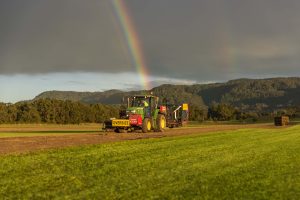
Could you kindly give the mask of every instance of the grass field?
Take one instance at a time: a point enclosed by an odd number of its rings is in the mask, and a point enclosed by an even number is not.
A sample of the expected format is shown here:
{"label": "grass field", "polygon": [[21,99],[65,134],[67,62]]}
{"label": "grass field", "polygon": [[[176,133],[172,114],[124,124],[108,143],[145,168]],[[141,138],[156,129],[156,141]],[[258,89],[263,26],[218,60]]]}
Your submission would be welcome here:
{"label": "grass field", "polygon": [[[0,138],[9,137],[21,137],[44,136],[55,136],[64,135],[77,134],[98,133],[102,132],[102,124],[83,124],[73,125],[67,124],[69,125],[49,124],[0,124]],[[197,122],[188,122],[190,123],[184,127],[187,128],[202,128],[213,127],[218,126],[219,127],[223,125],[246,125],[244,126],[255,125],[254,123],[248,124],[239,123],[235,122],[213,122],[208,122],[203,123]]]}
{"label": "grass field", "polygon": [[286,129],[247,129],[235,131],[226,131],[214,134],[202,135],[194,135],[130,141],[82,147],[77,147],[32,153],[23,155],[14,155],[0,156],[0,199],[50,199],[54,198],[77,199],[188,199],[299,199],[300,195],[300,125]]}
{"label": "grass field", "polygon": [[12,137],[45,136],[50,136],[74,134],[89,133],[99,133],[101,130],[101,124],[89,124],[71,125],[67,125],[47,124],[9,124],[5,125],[0,125],[0,138],[7,137]]}
{"label": "grass field", "polygon": [[[84,134],[91,133],[95,133],[95,131],[35,131],[33,132],[6,132],[0,133],[0,138],[11,137],[26,137],[43,136],[57,136],[64,135],[77,134],[86,133]],[[100,132],[99,130],[98,132]]]}

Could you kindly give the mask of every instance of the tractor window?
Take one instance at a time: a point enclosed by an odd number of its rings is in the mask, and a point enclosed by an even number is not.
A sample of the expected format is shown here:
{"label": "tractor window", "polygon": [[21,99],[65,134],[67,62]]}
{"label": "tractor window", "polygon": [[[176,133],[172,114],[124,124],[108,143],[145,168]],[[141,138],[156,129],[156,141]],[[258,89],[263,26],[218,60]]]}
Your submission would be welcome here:
{"label": "tractor window", "polygon": [[131,106],[134,107],[148,107],[149,105],[149,100],[148,98],[140,97],[135,97],[137,98],[132,98],[131,102]]}

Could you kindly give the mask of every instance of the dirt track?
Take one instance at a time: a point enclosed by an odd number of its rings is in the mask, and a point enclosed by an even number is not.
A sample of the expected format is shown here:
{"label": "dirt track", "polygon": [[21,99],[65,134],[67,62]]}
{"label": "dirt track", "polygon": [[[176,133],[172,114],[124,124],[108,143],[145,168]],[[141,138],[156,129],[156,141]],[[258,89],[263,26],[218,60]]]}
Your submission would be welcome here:
{"label": "dirt track", "polygon": [[56,136],[46,136],[24,137],[18,137],[0,138],[0,154],[23,153],[40,150],[47,149],[61,148],[65,147],[105,143],[121,141],[128,140],[133,140],[151,138],[157,138],[175,136],[185,135],[192,134],[205,134],[211,132],[221,131],[228,130],[235,130],[243,128],[272,128],[275,126],[263,124],[262,125],[256,124],[258,125],[226,125],[206,126],[194,128],[169,129],[164,132],[154,132],[145,134],[141,133],[124,133],[120,134],[112,133],[100,133],[79,134],[75,134]]}

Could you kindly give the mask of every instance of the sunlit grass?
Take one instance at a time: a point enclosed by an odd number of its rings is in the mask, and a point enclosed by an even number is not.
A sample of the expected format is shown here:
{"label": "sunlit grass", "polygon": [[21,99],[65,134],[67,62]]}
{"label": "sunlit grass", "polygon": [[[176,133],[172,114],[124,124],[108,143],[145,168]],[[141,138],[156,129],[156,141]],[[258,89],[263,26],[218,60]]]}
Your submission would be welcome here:
{"label": "sunlit grass", "polygon": [[35,131],[31,132],[16,132],[4,133],[0,133],[0,138],[15,137],[27,137],[44,136],[55,136],[66,135],[81,134],[96,133],[100,133],[100,131],[96,132],[97,131]]}
{"label": "sunlit grass", "polygon": [[72,129],[79,128],[84,129],[97,128],[102,124],[92,123],[89,123],[85,124],[0,124],[0,130],[3,129],[9,128],[12,129],[21,129],[25,128],[30,129],[47,128],[51,128],[68,129]]}
{"label": "sunlit grass", "polygon": [[292,128],[271,130],[259,129],[247,129],[235,131],[226,131],[216,134],[186,136],[121,142],[110,144],[54,150],[22,155],[12,155],[0,157],[0,197],[8,199],[47,199],[58,198],[81,199],[298,199],[300,194],[300,125]]}
{"label": "sunlit grass", "polygon": [[90,133],[98,133],[102,131],[102,125],[100,124],[82,124],[72,125],[68,124],[68,125],[46,124],[3,124],[1,125],[0,126],[0,138],[3,137],[19,137],[38,136],[42,136],[63,135],[71,134]]}

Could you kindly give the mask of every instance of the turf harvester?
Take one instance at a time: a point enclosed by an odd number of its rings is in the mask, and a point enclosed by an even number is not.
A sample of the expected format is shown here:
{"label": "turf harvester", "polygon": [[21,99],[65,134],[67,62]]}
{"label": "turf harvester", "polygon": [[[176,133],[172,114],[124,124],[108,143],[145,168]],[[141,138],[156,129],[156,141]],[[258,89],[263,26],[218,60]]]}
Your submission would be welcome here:
{"label": "turf harvester", "polygon": [[[187,104],[183,104],[183,106],[179,106],[176,111],[170,109],[165,105],[158,105],[159,99],[158,97],[151,95],[136,95],[127,98],[127,108],[120,111],[120,118],[118,119],[112,118],[104,122],[103,126],[103,130],[108,131],[123,132],[140,130],[144,133],[152,131],[163,131],[166,127],[170,127],[181,126],[184,120],[186,123],[188,114]],[[178,117],[178,113],[179,109],[183,114],[184,118]],[[185,108],[185,111],[182,109]]]}

